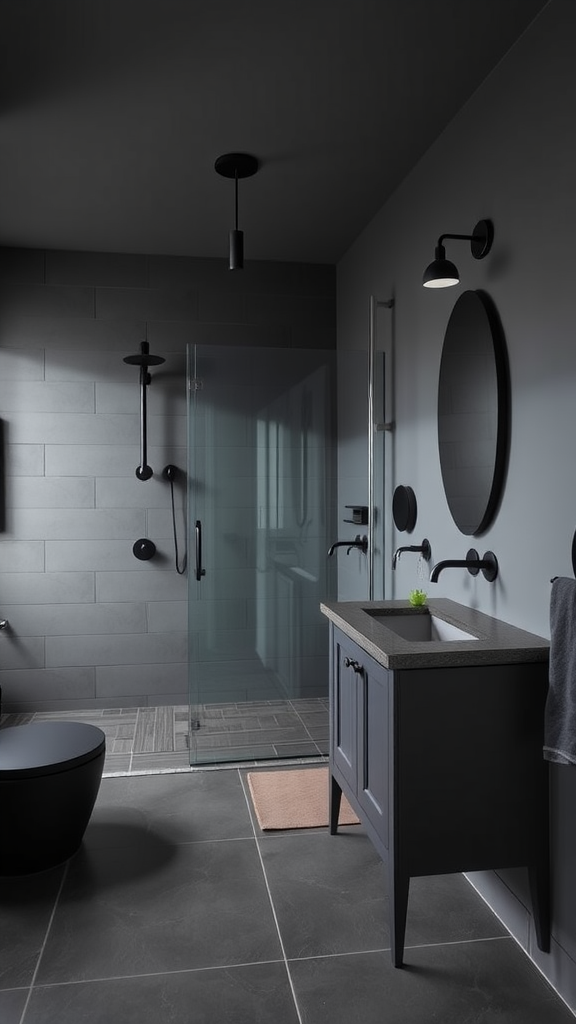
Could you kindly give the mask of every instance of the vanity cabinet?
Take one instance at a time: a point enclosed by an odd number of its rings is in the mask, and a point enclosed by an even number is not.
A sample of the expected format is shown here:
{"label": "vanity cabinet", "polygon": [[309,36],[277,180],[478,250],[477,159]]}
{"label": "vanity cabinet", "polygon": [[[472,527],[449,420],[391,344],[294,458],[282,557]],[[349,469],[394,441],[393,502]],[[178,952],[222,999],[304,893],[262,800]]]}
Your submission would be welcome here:
{"label": "vanity cabinet", "polygon": [[330,717],[330,833],[336,834],[342,791],[346,794],[388,870],[392,959],[396,967],[402,964],[410,877],[415,876],[525,866],[528,870],[538,946],[549,950],[548,768],[542,757],[544,708],[548,675],[547,662],[388,669],[331,622]]}

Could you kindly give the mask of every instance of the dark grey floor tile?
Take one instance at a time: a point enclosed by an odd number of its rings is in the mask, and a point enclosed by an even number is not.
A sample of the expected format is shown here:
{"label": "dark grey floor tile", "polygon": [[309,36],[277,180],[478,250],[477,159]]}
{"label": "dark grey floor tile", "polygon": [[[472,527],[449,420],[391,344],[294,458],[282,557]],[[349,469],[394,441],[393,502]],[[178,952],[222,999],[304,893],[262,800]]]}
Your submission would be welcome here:
{"label": "dark grey floor tile", "polygon": [[[0,877],[0,990],[30,984],[45,937],[64,871],[62,866],[50,870],[30,875],[14,877]],[[0,1021],[5,1021],[0,1013]]]}
{"label": "dark grey floor tile", "polygon": [[[338,836],[330,836],[326,830],[305,834],[290,833],[259,839],[266,873],[288,956],[311,956],[385,948],[390,946],[389,910],[386,873],[383,864],[361,829],[355,826],[341,830]],[[406,935],[407,944],[460,941],[506,935],[502,926],[461,874],[411,879]]]}
{"label": "dark grey floor tile", "polygon": [[410,966],[400,969],[394,968],[387,953],[378,952],[291,962],[290,969],[303,1024],[318,1024],[327,1020],[332,1024],[349,1024],[352,1020],[366,1024],[424,1024],[526,1024],[573,1024],[575,1018],[540,975],[511,938],[421,948],[411,952]]}
{"label": "dark grey floor tile", "polygon": [[287,956],[292,957],[315,956],[378,948],[388,946],[387,909],[383,865],[368,838],[356,826],[337,837],[330,836],[325,829],[265,837],[258,841]]}
{"label": "dark grey floor tile", "polygon": [[[284,964],[270,963],[216,970],[189,972],[40,988],[34,991],[26,1016],[26,1024],[60,1024],[64,1021],[86,1024],[102,1024],[103,1020],[119,1024],[249,1024],[299,1024]],[[6,1019],[2,1024],[18,1024],[17,1020]]]}
{"label": "dark grey floor tile", "polygon": [[8,991],[0,991],[0,1021],[4,1024],[21,1024],[22,1012],[27,999],[28,989],[13,989]]}
{"label": "dark grey floor tile", "polygon": [[145,832],[137,845],[100,849],[84,849],[71,863],[52,924],[50,938],[40,964],[37,983],[55,983],[256,962],[279,959],[281,950],[254,839],[176,845],[151,832]]}
{"label": "dark grey floor tile", "polygon": [[508,932],[461,873],[410,879],[406,935],[406,946],[424,943],[449,942],[463,942],[508,936]]}
{"label": "dark grey floor tile", "polygon": [[220,839],[246,838],[253,835],[249,814],[238,773],[234,771],[217,773],[197,771],[162,775],[104,779],[101,784],[97,800],[84,840],[85,847],[137,844],[143,835],[150,834],[169,844]]}

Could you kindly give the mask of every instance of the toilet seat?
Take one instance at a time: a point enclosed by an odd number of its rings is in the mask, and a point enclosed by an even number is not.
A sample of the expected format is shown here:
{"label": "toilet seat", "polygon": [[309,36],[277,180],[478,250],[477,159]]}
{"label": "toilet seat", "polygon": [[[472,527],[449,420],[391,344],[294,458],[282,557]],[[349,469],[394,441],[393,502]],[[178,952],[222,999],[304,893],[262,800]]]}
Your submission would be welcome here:
{"label": "toilet seat", "polygon": [[54,722],[50,721],[0,729],[0,780],[31,778],[46,775],[74,768],[98,756],[105,747],[105,736],[101,729],[88,724],[72,722]]}

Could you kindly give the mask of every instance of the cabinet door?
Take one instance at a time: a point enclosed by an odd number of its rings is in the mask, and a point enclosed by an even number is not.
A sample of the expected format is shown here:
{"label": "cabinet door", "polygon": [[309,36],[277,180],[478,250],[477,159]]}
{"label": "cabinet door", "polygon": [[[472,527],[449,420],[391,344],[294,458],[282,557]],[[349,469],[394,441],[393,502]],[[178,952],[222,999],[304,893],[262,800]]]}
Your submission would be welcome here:
{"label": "cabinet door", "polygon": [[357,800],[364,817],[368,819],[384,846],[388,848],[389,724],[389,673],[356,644],[335,627],[333,631],[331,705],[332,727],[331,760]]}
{"label": "cabinet door", "polygon": [[389,672],[368,656],[364,654],[360,706],[358,752],[358,800],[385,847],[388,848],[389,782],[390,735],[389,728]]}
{"label": "cabinet door", "polygon": [[[335,628],[333,634],[330,706],[331,720],[331,757],[332,761],[355,794],[357,789],[358,735],[359,692],[361,674],[356,670],[357,658],[350,646],[351,642]],[[360,649],[356,647],[356,654],[362,655]]]}

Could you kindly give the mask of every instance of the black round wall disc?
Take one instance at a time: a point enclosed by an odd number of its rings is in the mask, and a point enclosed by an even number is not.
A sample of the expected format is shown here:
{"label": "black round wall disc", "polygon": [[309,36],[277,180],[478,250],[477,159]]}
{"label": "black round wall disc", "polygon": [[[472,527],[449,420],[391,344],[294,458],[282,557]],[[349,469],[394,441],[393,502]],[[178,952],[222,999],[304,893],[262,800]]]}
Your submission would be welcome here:
{"label": "black round wall disc", "polygon": [[417,505],[415,493],[411,487],[400,485],[395,490],[393,496],[392,510],[394,523],[397,529],[402,532],[411,532],[414,528],[417,516]]}

